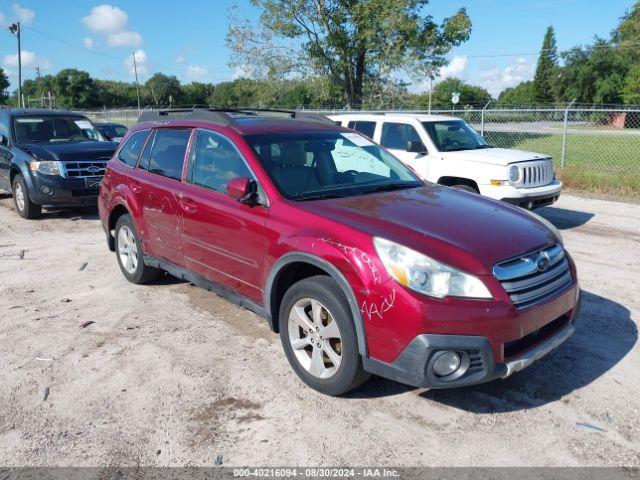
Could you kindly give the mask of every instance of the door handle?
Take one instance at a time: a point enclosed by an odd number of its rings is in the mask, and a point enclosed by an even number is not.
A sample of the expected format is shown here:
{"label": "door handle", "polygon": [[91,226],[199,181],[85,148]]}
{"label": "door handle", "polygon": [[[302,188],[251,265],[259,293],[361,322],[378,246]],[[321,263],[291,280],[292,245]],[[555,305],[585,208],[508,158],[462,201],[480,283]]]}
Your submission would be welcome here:
{"label": "door handle", "polygon": [[193,213],[197,212],[198,208],[196,204],[191,200],[184,197],[180,199],[179,203],[181,207],[185,212],[189,213]]}
{"label": "door handle", "polygon": [[142,188],[140,185],[133,183],[131,183],[130,186],[131,190],[135,193],[140,193],[142,192]]}

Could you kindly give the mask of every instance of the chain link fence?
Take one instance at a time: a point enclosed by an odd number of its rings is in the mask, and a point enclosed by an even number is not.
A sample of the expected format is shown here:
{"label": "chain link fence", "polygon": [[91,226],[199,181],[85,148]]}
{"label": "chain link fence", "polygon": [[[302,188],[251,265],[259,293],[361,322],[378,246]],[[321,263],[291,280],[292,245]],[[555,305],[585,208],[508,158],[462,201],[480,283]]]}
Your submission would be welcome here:
{"label": "chain link fence", "polygon": [[[432,114],[449,115],[465,119],[495,147],[524,150],[552,156],[558,175],[569,188],[596,193],[604,193],[622,197],[640,197],[640,109],[625,109],[569,108],[496,108],[453,110],[432,110]],[[112,122],[124,124],[129,127],[136,123],[139,113],[138,109],[110,109],[106,110],[81,112],[95,122]],[[428,113],[423,110],[381,110],[374,113]],[[344,113],[344,110],[312,110],[317,113]]]}

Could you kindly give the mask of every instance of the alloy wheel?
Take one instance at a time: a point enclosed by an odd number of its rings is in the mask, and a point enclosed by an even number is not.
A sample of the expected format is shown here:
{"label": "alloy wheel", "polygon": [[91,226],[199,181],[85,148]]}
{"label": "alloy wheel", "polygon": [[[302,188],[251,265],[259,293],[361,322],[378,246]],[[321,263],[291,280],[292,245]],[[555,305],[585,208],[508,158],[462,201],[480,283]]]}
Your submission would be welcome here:
{"label": "alloy wheel", "polygon": [[123,225],[119,230],[118,237],[118,252],[121,263],[126,272],[132,275],[135,273],[138,265],[138,250],[134,235],[131,229],[127,225]]}
{"label": "alloy wheel", "polygon": [[327,379],[336,374],[340,366],[342,358],[342,343],[340,331],[337,323],[328,309],[318,301],[310,298],[303,298],[295,303],[288,316],[288,325],[289,341],[297,360],[302,367],[312,375],[318,378]]}
{"label": "alloy wheel", "polygon": [[20,212],[23,212],[25,208],[25,196],[24,191],[20,182],[21,181],[17,181],[14,185],[14,191],[13,193],[17,207]]}

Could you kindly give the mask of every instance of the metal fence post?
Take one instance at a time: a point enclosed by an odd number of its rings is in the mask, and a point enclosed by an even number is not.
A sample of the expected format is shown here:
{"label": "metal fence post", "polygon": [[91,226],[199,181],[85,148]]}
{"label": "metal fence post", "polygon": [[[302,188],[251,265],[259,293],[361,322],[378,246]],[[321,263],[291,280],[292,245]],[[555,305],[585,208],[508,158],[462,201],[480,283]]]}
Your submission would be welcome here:
{"label": "metal fence post", "polygon": [[564,112],[563,129],[563,135],[562,148],[560,169],[562,173],[564,169],[566,157],[567,138],[568,120],[568,115],[569,111],[572,106],[576,101],[575,97],[567,107]]}
{"label": "metal fence post", "polygon": [[489,100],[484,106],[482,109],[481,114],[481,136],[484,136],[485,115],[485,111],[491,102],[493,100]]}

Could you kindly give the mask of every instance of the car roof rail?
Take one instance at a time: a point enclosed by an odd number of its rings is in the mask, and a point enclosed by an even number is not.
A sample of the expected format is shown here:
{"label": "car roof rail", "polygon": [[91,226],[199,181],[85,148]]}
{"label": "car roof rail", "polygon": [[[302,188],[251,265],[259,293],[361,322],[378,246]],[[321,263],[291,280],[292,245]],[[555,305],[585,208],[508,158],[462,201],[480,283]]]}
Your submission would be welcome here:
{"label": "car roof rail", "polygon": [[237,124],[233,118],[228,114],[229,110],[222,110],[199,108],[190,108],[186,109],[168,109],[143,111],[138,118],[138,123],[151,122],[161,122],[173,119],[182,119],[206,121],[226,126],[233,126]]}
{"label": "car roof rail", "polygon": [[260,113],[279,113],[288,115],[290,118],[305,121],[330,125],[335,126],[335,122],[327,117],[316,113],[283,109],[261,108],[241,107],[236,108],[226,109],[211,109],[215,111],[218,111],[251,115],[256,115]]}

